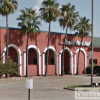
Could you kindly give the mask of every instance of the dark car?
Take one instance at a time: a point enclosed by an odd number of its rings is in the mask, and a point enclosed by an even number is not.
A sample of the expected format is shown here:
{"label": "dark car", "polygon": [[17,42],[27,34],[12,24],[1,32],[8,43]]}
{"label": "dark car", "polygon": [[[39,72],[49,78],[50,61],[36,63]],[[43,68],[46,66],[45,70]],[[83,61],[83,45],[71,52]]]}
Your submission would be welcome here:
{"label": "dark car", "polygon": [[93,68],[94,74],[96,74],[98,77],[100,74],[100,66],[94,66],[94,70]]}

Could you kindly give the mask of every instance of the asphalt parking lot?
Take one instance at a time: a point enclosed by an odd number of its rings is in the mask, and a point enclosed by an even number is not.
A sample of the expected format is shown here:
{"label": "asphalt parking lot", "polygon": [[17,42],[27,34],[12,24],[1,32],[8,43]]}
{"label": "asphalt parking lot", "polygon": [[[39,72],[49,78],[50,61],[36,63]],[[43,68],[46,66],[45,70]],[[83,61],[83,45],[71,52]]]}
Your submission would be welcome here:
{"label": "asphalt parking lot", "polygon": [[[46,77],[42,76],[38,76],[30,77],[28,78],[33,79],[33,89],[31,91],[30,97],[31,99],[29,100],[75,100],[74,91],[63,89],[66,85],[77,84],[75,85],[80,84],[88,84],[86,85],[90,84],[90,76],[84,75],[78,75],[80,76],[72,75],[69,75],[65,76],[48,76]],[[24,77],[13,77],[15,78],[1,79],[0,80],[0,100],[28,100],[28,90],[26,88],[26,78]],[[100,84],[100,77],[95,77],[93,78],[94,82],[99,82]]]}

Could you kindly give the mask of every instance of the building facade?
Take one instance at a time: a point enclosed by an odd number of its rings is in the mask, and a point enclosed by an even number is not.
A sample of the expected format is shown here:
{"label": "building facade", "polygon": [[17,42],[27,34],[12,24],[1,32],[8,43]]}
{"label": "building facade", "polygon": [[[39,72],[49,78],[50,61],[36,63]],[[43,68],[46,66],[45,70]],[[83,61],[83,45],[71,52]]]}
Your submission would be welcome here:
{"label": "building facade", "polygon": [[[41,32],[36,35],[32,34],[29,38],[29,44],[28,48],[29,52],[28,57],[28,72],[29,76],[38,75],[45,75],[46,59],[47,48],[48,34],[47,32]],[[9,54],[10,58],[14,61],[17,61],[20,66],[18,72],[20,76],[25,76],[26,74],[26,44],[27,36],[23,36],[21,33],[19,29],[9,28]],[[61,75],[62,71],[62,62],[63,44],[65,34],[57,33],[52,32],[51,35],[50,39],[49,54],[48,71],[48,75],[54,75],[56,74]],[[81,38],[77,37],[78,36],[68,34],[66,41],[65,51],[64,56],[64,70],[65,74],[76,74],[77,68],[77,64],[79,49]],[[82,74],[86,73],[86,68],[91,62],[90,54],[91,48],[91,38],[89,37],[88,37],[83,38],[83,41],[80,53],[79,60],[79,73]],[[2,28],[1,26],[0,31],[0,52],[2,57],[3,55],[3,63],[5,63],[5,59],[6,43],[6,28]],[[94,62],[100,65],[100,51],[99,38],[94,38]]]}

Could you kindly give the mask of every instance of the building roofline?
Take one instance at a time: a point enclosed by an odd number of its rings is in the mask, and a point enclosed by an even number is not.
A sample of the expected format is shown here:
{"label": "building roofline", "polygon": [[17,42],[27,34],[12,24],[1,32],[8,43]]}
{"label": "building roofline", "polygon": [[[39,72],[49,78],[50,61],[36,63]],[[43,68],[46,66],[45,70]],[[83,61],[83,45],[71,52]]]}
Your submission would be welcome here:
{"label": "building roofline", "polygon": [[[20,30],[20,28],[9,27],[9,29],[15,29]],[[6,27],[0,26],[0,29],[6,29]]]}
{"label": "building roofline", "polygon": [[[60,32],[49,32],[52,34],[60,34],[65,35],[65,33],[60,33],[62,32],[58,33]],[[21,28],[9,27],[9,29],[15,29],[20,30]],[[0,26],[0,29],[6,29],[6,27],[2,26]],[[48,31],[46,31],[40,30],[40,32],[48,33]],[[68,33],[67,35],[75,36],[75,34],[72,34]],[[96,38],[100,39],[99,37],[94,37],[92,38]],[[91,36],[87,36],[90,38],[91,38]]]}
{"label": "building roofline", "polygon": [[[58,33],[60,32],[49,32],[52,34],[60,34],[65,35],[65,33],[60,33],[62,32]],[[9,29],[15,29],[20,30],[22,28],[19,28],[9,27]],[[6,29],[6,27],[0,26],[0,29]],[[40,30],[40,32],[48,33],[48,31],[46,31]],[[67,33],[69,34],[66,35],[69,35],[74,36],[74,34]]]}

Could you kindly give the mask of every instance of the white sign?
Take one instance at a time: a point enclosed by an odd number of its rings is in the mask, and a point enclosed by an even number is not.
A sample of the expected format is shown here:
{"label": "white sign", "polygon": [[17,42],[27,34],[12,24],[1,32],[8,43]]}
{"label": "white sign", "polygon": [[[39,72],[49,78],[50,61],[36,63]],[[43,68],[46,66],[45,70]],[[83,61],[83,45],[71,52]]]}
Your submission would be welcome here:
{"label": "white sign", "polygon": [[73,41],[67,41],[66,39],[66,44],[69,45],[74,45],[76,43]]}
{"label": "white sign", "polygon": [[[89,41],[90,42],[84,41],[82,42],[82,46],[91,46],[91,42]],[[81,44],[81,42],[77,40],[76,45],[80,46]]]}
{"label": "white sign", "polygon": [[[81,43],[78,39],[76,42],[76,45],[80,46],[81,44]],[[82,45],[83,47],[83,43],[82,41]]]}
{"label": "white sign", "polygon": [[85,41],[84,46],[91,46],[91,42],[89,41],[90,42]]}
{"label": "white sign", "polygon": [[90,57],[93,58],[94,56],[94,52],[92,51],[90,51]]}
{"label": "white sign", "polygon": [[33,89],[33,79],[26,79],[26,89]]}
{"label": "white sign", "polygon": [[[69,41],[66,40],[66,44],[69,45],[75,45],[75,44],[79,46],[81,45],[81,43],[78,39],[75,43],[73,40]],[[82,42],[82,46],[91,46],[91,42],[89,41],[90,42],[84,41]]]}
{"label": "white sign", "polygon": [[82,88],[81,87],[79,88],[75,88],[75,99],[78,100],[100,100],[100,88],[95,88],[91,87],[85,88],[86,87]]}

